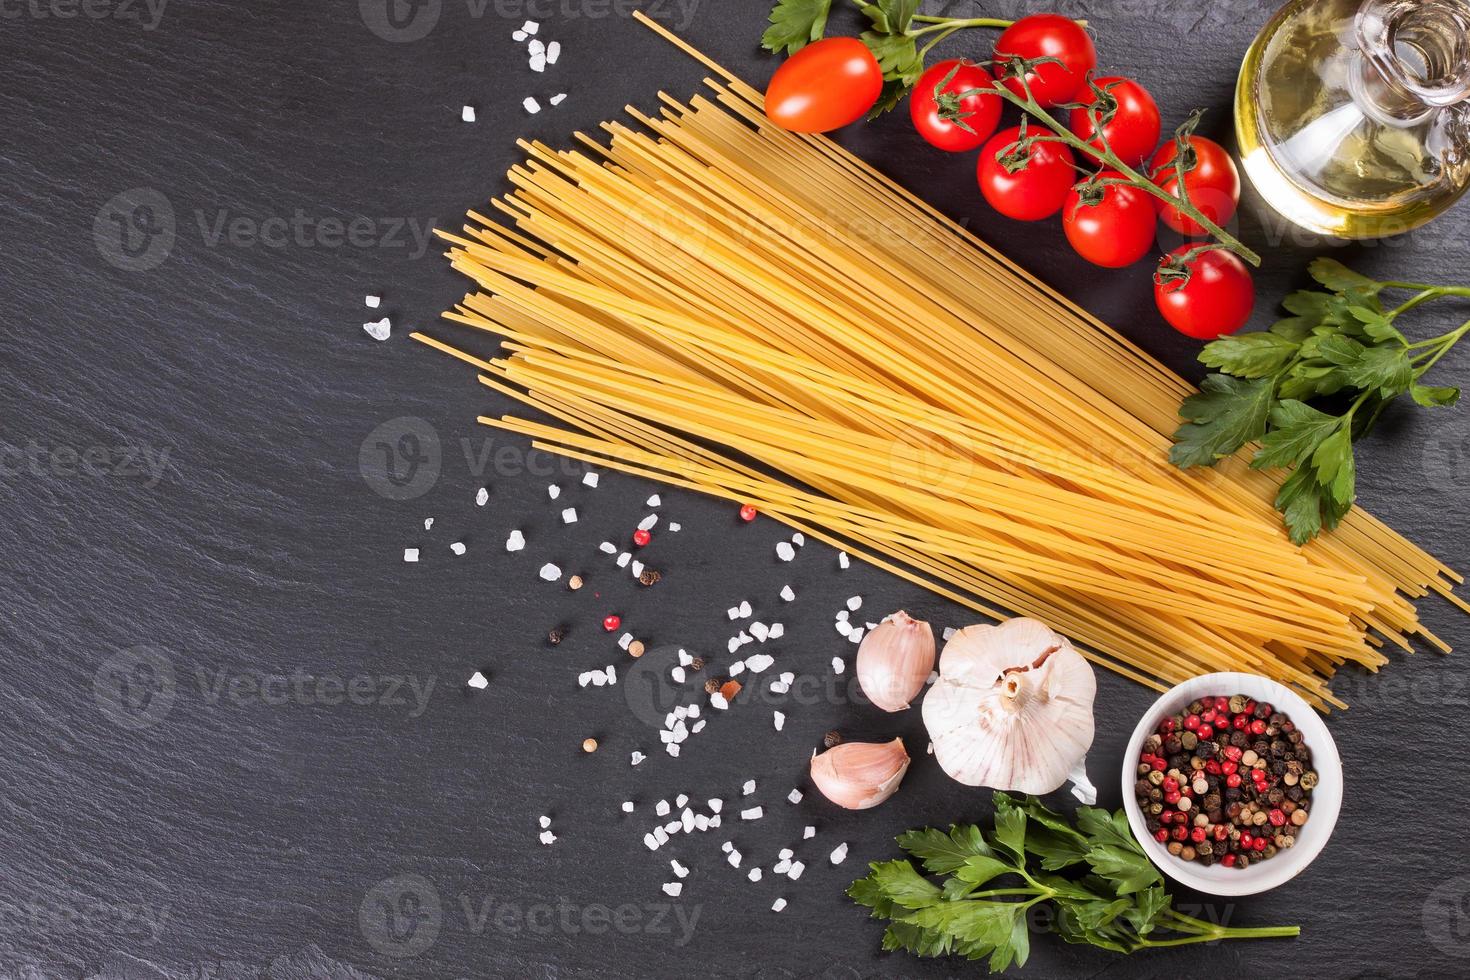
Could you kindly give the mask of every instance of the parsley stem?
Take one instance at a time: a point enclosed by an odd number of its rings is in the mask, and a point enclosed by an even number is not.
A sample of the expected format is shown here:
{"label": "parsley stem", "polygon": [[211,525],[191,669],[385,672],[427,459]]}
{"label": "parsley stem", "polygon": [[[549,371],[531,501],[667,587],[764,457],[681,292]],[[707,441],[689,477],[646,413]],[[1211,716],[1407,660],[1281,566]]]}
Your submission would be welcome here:
{"label": "parsley stem", "polygon": [[[947,27],[939,33],[919,50],[919,57],[921,61],[925,58],[930,50],[959,30],[961,30],[963,25]],[[916,35],[926,32],[925,31],[912,32]]]}
{"label": "parsley stem", "polygon": [[973,18],[955,18],[921,15],[915,15],[912,20],[926,23],[932,26],[908,30],[908,34],[915,37],[938,30],[945,30],[949,32],[966,28],[977,27],[998,28],[1003,29],[1012,25],[1012,21],[1002,19],[981,17]]}
{"label": "parsley stem", "polygon": [[1428,351],[1424,353],[1430,355],[1428,361],[1421,366],[1416,368],[1415,377],[1420,377],[1437,363],[1470,329],[1470,320],[1458,328],[1437,339],[1441,344],[1437,350]]}

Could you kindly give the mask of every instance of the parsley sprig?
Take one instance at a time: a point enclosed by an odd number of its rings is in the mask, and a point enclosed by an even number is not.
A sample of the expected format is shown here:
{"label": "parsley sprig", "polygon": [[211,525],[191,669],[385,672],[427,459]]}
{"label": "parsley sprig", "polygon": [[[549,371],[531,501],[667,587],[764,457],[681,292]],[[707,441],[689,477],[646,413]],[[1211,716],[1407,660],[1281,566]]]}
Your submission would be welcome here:
{"label": "parsley sprig", "polygon": [[[1421,379],[1470,329],[1470,321],[1428,340],[1410,342],[1396,323],[1404,314],[1438,298],[1470,296],[1470,287],[1372,280],[1331,259],[1319,258],[1310,265],[1310,274],[1322,288],[1294,292],[1282,304],[1290,315],[1274,323],[1268,331],[1235,335],[1207,344],[1199,359],[1217,372],[1206,376],[1199,393],[1185,399],[1179,412],[1186,421],[1175,434],[1170,460],[1179,467],[1209,466],[1258,441],[1249,465],[1262,470],[1290,468],[1275,501],[1294,542],[1302,544],[1339,524],[1355,500],[1356,468],[1353,445],[1369,433],[1392,401],[1405,394],[1422,407],[1452,406],[1459,400],[1459,388],[1423,384]],[[1397,306],[1387,308],[1382,295],[1392,289],[1413,293]]]}
{"label": "parsley sprig", "polygon": [[[905,950],[919,956],[960,955],[972,960],[988,959],[991,973],[1026,964],[1030,951],[1029,909],[1046,902],[1054,907],[1055,930],[1066,942],[1092,945],[1121,953],[1229,939],[1297,936],[1300,927],[1227,928],[1173,910],[1162,878],[1131,833],[1124,813],[1081,806],[1073,823],[1030,796],[1018,799],[996,792],[994,827],[988,834],[972,825],[908,831],[897,839],[900,846],[923,865],[922,872],[908,859],[871,863],[871,873],[848,888],[849,896],[889,923],[883,938],[884,950]],[[936,884],[925,873],[945,879]]]}

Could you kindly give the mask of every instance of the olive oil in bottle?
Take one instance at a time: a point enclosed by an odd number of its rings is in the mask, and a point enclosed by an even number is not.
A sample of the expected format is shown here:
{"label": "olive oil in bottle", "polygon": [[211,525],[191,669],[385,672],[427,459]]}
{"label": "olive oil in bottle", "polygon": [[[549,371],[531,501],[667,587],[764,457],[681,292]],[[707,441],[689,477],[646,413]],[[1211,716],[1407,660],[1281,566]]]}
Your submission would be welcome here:
{"label": "olive oil in bottle", "polygon": [[1470,185],[1470,0],[1294,0],[1268,22],[1245,56],[1236,91],[1235,114],[1243,166],[1255,187],[1273,208],[1295,224],[1316,232],[1344,238],[1380,238],[1416,228],[1451,206]]}

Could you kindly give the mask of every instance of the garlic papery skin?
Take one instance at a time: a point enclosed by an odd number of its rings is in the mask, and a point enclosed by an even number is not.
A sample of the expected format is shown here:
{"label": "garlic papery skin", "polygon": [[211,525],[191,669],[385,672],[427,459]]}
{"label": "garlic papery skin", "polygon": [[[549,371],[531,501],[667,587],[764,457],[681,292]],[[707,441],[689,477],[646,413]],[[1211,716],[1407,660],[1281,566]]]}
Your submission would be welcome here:
{"label": "garlic papery skin", "polygon": [[861,642],[856,660],[856,672],[862,691],[873,704],[885,711],[894,712],[906,709],[922,690],[933,669],[936,657],[935,639],[929,623],[911,618],[903,611],[898,611],[868,632]]}
{"label": "garlic papery skin", "polygon": [[1093,704],[1097,688],[1093,669],[1066,639],[1036,620],[1018,618],[998,626],[978,625],[957,632],[946,645],[940,659],[940,676],[923,702],[922,713],[939,764],[952,777],[964,784],[1039,795],[1057,790],[1074,771],[1080,771],[1094,736]]}
{"label": "garlic papery skin", "polygon": [[845,742],[812,757],[810,771],[812,781],[828,800],[844,808],[857,810],[875,807],[889,798],[897,789],[910,763],[910,759],[901,739],[897,737],[886,743]]}

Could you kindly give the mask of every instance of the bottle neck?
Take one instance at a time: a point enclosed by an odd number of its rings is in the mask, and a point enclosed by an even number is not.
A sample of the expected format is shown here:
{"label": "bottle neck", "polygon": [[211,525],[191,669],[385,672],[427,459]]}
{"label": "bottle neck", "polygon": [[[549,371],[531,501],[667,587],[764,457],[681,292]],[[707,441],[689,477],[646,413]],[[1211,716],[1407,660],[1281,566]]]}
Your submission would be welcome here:
{"label": "bottle neck", "polygon": [[1386,121],[1412,122],[1445,107],[1470,102],[1470,0],[1366,0],[1358,13],[1355,26],[1363,59],[1357,93]]}

